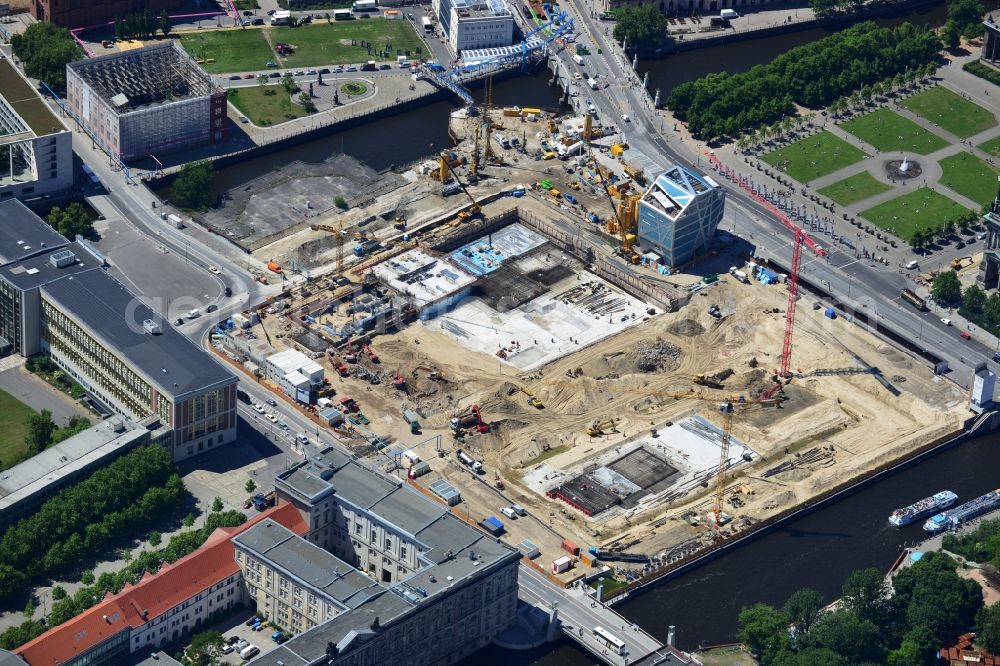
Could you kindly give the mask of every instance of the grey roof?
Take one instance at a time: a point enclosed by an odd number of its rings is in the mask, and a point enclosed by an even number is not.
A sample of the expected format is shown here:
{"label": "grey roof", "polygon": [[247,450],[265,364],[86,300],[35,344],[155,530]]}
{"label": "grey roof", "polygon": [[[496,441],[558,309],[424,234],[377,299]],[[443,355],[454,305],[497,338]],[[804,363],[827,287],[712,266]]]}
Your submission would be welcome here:
{"label": "grey roof", "polygon": [[[270,519],[266,519],[235,537],[233,541],[252,552],[292,577],[297,579],[313,590],[323,593],[350,608],[359,605],[381,589],[377,583],[331,553],[313,544]],[[353,598],[360,593],[360,601]]]}
{"label": "grey roof", "polygon": [[424,556],[435,563],[444,561],[449,553],[456,553],[483,537],[482,533],[449,515],[444,516],[416,534],[417,539],[427,546],[428,550],[424,552]]}
{"label": "grey roof", "polygon": [[87,467],[110,455],[117,455],[123,448],[127,449],[150,438],[148,429],[119,416],[115,416],[75,435],[47,449],[25,461],[0,473],[0,511],[43,490],[52,483],[65,476]]}
{"label": "grey roof", "polygon": [[[103,271],[87,271],[43,286],[46,297],[70,314],[110,350],[120,356],[163,394],[176,398],[192,392],[236,383],[236,376],[193,342],[163,321],[161,317],[140,301],[119,282]],[[148,319],[160,322],[161,333],[153,336],[143,330],[143,321]]]}
{"label": "grey roof", "polygon": [[181,666],[181,663],[176,660],[165,652],[155,652],[141,661],[137,662],[134,666]]}
{"label": "grey roof", "polygon": [[0,264],[4,264],[69,244],[67,239],[58,233],[18,200],[12,199],[0,204]]}
{"label": "grey roof", "polygon": [[[92,270],[98,270],[103,262],[81,244],[74,242],[25,259],[8,263],[0,268],[0,275],[21,290],[29,290],[65,277]],[[52,257],[66,252],[71,252],[76,259],[73,263],[60,268],[52,263]]]}
{"label": "grey roof", "polygon": [[7,650],[0,649],[0,666],[26,666],[26,662],[19,656]]}
{"label": "grey roof", "polygon": [[428,501],[408,488],[401,487],[372,506],[370,510],[383,519],[409,534],[416,536],[419,532],[438,519],[447,512],[445,508],[436,503]]}

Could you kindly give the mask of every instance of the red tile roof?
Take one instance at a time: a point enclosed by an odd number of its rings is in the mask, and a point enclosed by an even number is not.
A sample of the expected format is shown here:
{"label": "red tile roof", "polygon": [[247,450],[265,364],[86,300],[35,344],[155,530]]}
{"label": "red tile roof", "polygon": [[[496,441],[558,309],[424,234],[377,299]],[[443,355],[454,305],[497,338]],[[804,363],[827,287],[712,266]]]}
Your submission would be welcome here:
{"label": "red tile roof", "polygon": [[945,661],[948,666],[968,666],[975,664],[982,666],[1000,666],[1000,656],[972,649],[975,633],[968,633],[960,636],[955,646],[941,648],[939,652],[941,659]]}
{"label": "red tile roof", "polygon": [[230,539],[265,518],[270,518],[299,535],[304,534],[308,528],[301,514],[292,504],[284,504],[272,508],[236,527],[217,529],[201,548],[172,564],[164,564],[155,575],[145,575],[137,585],[128,584],[116,595],[107,595],[102,602],[14,650],[32,666],[51,666],[69,661],[129,627],[137,628],[239,571]]}

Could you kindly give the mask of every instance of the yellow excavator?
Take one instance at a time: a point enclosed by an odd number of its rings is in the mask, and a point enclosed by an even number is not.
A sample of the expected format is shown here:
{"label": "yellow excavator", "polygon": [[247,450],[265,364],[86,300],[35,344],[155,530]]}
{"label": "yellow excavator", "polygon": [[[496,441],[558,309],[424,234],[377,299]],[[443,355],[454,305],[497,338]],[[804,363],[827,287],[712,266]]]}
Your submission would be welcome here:
{"label": "yellow excavator", "polygon": [[616,420],[610,419],[605,421],[595,422],[587,428],[586,432],[591,437],[601,436],[609,432],[617,432]]}

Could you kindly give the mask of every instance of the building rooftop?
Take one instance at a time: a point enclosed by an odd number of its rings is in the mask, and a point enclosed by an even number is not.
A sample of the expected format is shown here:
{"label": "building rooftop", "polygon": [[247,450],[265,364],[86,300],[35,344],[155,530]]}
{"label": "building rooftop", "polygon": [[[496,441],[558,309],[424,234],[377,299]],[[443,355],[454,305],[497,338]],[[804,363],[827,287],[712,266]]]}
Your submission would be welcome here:
{"label": "building rooftop", "polygon": [[[68,245],[69,241],[42,220],[22,203],[14,198],[0,204],[0,264],[7,264],[15,261],[22,260]],[[0,64],[5,64],[4,60]]]}
{"label": "building rooftop", "polygon": [[119,416],[114,416],[47,449],[27,460],[0,473],[0,513],[48,487],[60,478],[69,475],[122,448],[128,448],[148,438],[149,429]]}
{"label": "building rooftop", "polygon": [[459,18],[477,18],[509,16],[510,12],[504,0],[452,0],[453,5],[458,14]]}
{"label": "building rooftop", "polygon": [[31,666],[53,666],[66,663],[83,654],[128,627],[137,628],[190,598],[240,571],[234,558],[231,539],[264,520],[271,520],[286,526],[296,534],[306,534],[307,526],[294,505],[286,504],[268,510],[237,527],[217,529],[200,549],[170,564],[163,564],[156,574],[147,574],[135,585],[127,584],[117,595],[109,595],[102,602],[18,648],[16,653],[24,657]]}
{"label": "building rooftop", "polygon": [[641,201],[669,217],[673,220],[698,197],[709,193],[720,186],[708,176],[699,174],[682,166],[674,166],[661,174],[648,189]]}
{"label": "building rooftop", "polygon": [[345,608],[352,608],[362,604],[370,598],[384,590],[372,579],[358,571],[351,565],[323,549],[298,536],[294,532],[271,520],[261,522],[233,539],[235,543],[270,563],[291,577],[322,593]]}
{"label": "building rooftop", "polygon": [[[227,385],[237,381],[236,376],[202,349],[163,320],[115,279],[103,271],[86,271],[43,286],[45,298],[52,301],[87,327],[92,335],[144,375],[162,394],[177,398],[192,392]],[[143,322],[148,320],[160,323],[159,333],[154,335],[144,330]]]}
{"label": "building rooftop", "polygon": [[452,294],[476,281],[476,276],[461,268],[446,257],[437,257],[419,249],[414,249],[376,265],[372,270],[401,294],[411,296],[422,306]]}
{"label": "building rooftop", "polygon": [[168,40],[163,42],[142,48],[113,53],[67,64],[67,68],[77,75],[95,93],[113,109],[122,114],[152,105],[177,102],[210,95],[216,87],[211,78],[175,40]]}

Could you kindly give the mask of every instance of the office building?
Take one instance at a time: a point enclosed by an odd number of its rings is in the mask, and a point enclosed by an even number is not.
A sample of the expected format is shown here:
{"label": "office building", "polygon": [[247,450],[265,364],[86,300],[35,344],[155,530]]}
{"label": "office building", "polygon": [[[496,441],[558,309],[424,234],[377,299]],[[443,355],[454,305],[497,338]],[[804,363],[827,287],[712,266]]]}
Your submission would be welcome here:
{"label": "office building", "polygon": [[984,31],[983,44],[981,52],[981,60],[996,67],[1000,64],[1000,27],[995,23],[992,13],[984,22]]}
{"label": "office building", "polygon": [[0,333],[11,350],[24,356],[45,353],[87,391],[113,411],[153,429],[162,426],[171,430],[169,446],[176,461],[236,440],[236,375],[167,323],[103,269],[103,258],[85,242],[70,243],[15,199],[0,204]]}
{"label": "office building", "polygon": [[162,429],[152,432],[146,427],[119,416],[114,416],[83,431],[0,473],[0,528],[8,526],[32,512],[63,488],[90,474],[140,445],[157,442],[169,435],[169,431]]}
{"label": "office building", "polygon": [[465,50],[509,46],[513,43],[514,27],[514,20],[505,0],[433,0],[433,10],[439,22],[442,33],[456,55]]}
{"label": "office building", "polygon": [[72,145],[72,135],[9,60],[4,59],[0,61],[0,201],[12,198],[24,198],[55,193],[71,188],[74,179]]}
{"label": "office building", "polygon": [[454,663],[485,646],[515,618],[519,551],[457,519],[444,507],[392,477],[388,477],[334,449],[328,449],[278,476],[275,483],[279,504],[290,503],[302,512],[309,529],[301,538],[261,525],[236,540],[237,555],[252,597],[258,597],[258,610],[267,609],[278,622],[305,629],[290,641],[254,662],[268,666],[282,664],[391,665],[404,653],[412,666]]}
{"label": "office building", "polygon": [[274,384],[280,387],[285,394],[301,403],[309,404],[312,389],[321,386],[324,382],[324,370],[320,365],[298,350],[290,349],[275,353],[266,357],[262,366],[263,376]]}
{"label": "office building", "polygon": [[226,94],[180,45],[177,40],[168,40],[154,45],[67,64],[67,100],[72,113],[105,150],[124,161],[188,149],[224,140],[226,136],[227,103]]}
{"label": "office building", "polygon": [[83,613],[52,629],[14,651],[31,666],[93,666],[122,663],[129,654],[140,652],[147,654],[198,631],[213,614],[241,606],[246,602],[241,570],[233,556],[232,539],[263,521],[271,522],[296,534],[305,533],[306,526],[299,513],[290,506],[272,508],[237,527],[216,529],[201,548],[171,564],[164,563],[157,573],[146,573],[136,584],[127,584],[119,593],[109,596]]}
{"label": "office building", "polygon": [[685,264],[709,248],[724,211],[725,191],[714,180],[687,167],[675,166],[658,176],[639,201],[638,218],[638,240],[642,253],[654,254],[664,266],[673,267]]}

